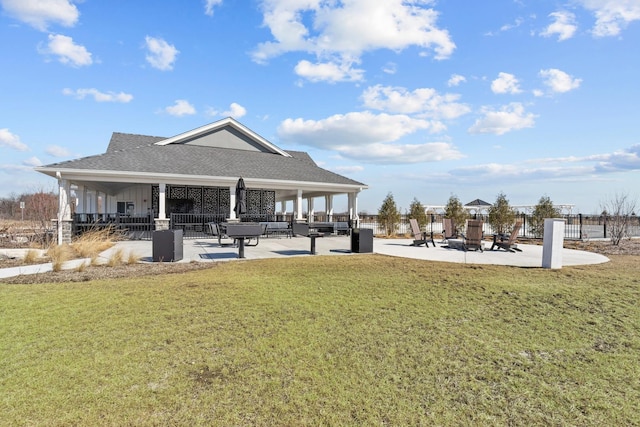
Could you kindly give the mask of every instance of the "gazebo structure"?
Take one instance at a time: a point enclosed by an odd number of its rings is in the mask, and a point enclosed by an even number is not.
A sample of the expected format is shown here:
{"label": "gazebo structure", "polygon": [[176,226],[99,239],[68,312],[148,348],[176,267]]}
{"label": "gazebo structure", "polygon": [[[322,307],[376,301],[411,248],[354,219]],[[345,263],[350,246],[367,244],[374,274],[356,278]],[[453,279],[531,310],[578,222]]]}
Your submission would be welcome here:
{"label": "gazebo structure", "polygon": [[[169,138],[120,133],[114,133],[105,153],[34,168],[40,172],[58,179],[59,188],[58,236],[60,242],[70,241],[74,224],[80,222],[92,223],[119,218],[136,223],[148,220],[155,230],[169,229],[173,215],[189,215],[195,223],[238,219],[234,211],[236,183],[241,176],[247,187],[247,218],[254,220],[268,220],[286,214],[286,203],[292,201],[293,209],[291,216],[294,221],[313,220],[315,198],[324,198],[326,220],[332,220],[335,195],[347,195],[348,220],[357,225],[357,200],[359,192],[369,187],[364,184],[319,167],[306,152],[286,151],[276,146],[232,118],[227,118]],[[303,201],[307,201],[305,219]]]}

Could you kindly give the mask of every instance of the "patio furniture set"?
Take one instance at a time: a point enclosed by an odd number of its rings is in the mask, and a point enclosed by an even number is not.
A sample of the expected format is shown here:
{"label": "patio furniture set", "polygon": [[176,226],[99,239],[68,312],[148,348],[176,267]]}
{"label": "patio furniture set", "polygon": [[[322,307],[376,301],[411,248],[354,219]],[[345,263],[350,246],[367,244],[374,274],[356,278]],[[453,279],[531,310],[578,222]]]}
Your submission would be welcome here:
{"label": "patio furniture set", "polygon": [[[440,243],[446,244],[447,248],[467,251],[471,250],[484,252],[484,243],[483,221],[471,219],[467,220],[466,229],[466,233],[458,233],[453,220],[446,217],[443,221],[443,239]],[[493,234],[493,240],[490,250],[498,250],[502,249],[508,252],[521,252],[516,243],[517,236],[522,226],[522,221],[517,221],[510,233],[497,233]],[[412,246],[420,246],[423,244],[428,248],[430,242],[435,248],[434,233],[422,231],[416,219],[410,219],[411,232],[413,237]]]}

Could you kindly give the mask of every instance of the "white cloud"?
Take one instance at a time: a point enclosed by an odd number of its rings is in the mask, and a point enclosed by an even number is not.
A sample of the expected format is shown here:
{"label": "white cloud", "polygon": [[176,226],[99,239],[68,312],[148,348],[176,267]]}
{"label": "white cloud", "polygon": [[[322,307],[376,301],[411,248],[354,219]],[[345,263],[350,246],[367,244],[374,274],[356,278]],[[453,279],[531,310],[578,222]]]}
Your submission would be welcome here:
{"label": "white cloud", "polygon": [[79,12],[74,4],[67,0],[1,0],[1,4],[6,12],[17,19],[28,24],[41,31],[46,31],[49,25],[54,24],[59,24],[66,27],[70,27],[76,24],[79,16]]}
{"label": "white cloud", "polygon": [[122,92],[118,93],[112,92],[101,92],[94,88],[83,88],[75,90],[65,88],[62,93],[67,96],[73,96],[78,99],[83,99],[87,96],[93,97],[96,102],[111,102],[128,103],[133,99],[133,95]]}
{"label": "white cloud", "polygon": [[464,157],[452,144],[444,142],[432,142],[434,143],[414,144],[388,144],[378,143],[361,146],[345,146],[341,147],[337,150],[343,157],[358,160],[363,162],[379,164],[410,164],[434,162],[450,160],[457,160]]}
{"label": "white cloud", "polygon": [[337,173],[342,174],[351,174],[360,172],[364,171],[364,167],[356,165],[352,165],[354,166],[342,166],[332,167],[331,170]]}
{"label": "white cloud", "polygon": [[145,39],[146,47],[148,50],[146,57],[147,62],[154,68],[164,71],[173,70],[173,65],[179,52],[174,46],[168,43],[164,39],[147,36]]}
{"label": "white cloud", "polygon": [[583,7],[593,12],[596,18],[596,22],[592,30],[593,35],[596,37],[617,36],[631,22],[640,20],[640,3],[636,0],[577,0]]}
{"label": "white cloud", "polygon": [[245,113],[247,112],[245,108],[239,104],[235,103],[231,103],[229,109],[229,110],[223,112],[222,115],[226,117],[232,117],[237,119],[242,117],[247,114]]}
{"label": "white cloud", "polygon": [[51,145],[46,148],[45,152],[50,155],[54,157],[61,157],[59,158],[69,157],[71,154],[69,150],[63,147],[56,145]]}
{"label": "white cloud", "polygon": [[[372,7],[371,0],[352,0],[348,2],[329,2],[317,0],[263,0],[263,24],[270,29],[273,39],[259,44],[252,54],[253,60],[262,64],[272,58],[288,52],[305,52],[316,56],[318,65],[329,64],[339,65],[338,70],[342,69],[345,77],[353,79],[353,73],[344,73],[346,63],[359,63],[362,53],[382,49],[399,51],[410,46],[415,46],[432,51],[436,59],[446,59],[453,53],[455,46],[448,32],[437,26],[438,12],[425,6],[431,1],[389,0],[377,3]],[[318,79],[325,74],[308,66],[312,63],[308,61],[298,67],[305,67],[308,74],[300,74]],[[336,70],[328,75],[333,82]],[[340,59],[328,60],[336,57]]]}
{"label": "white cloud", "polygon": [[397,70],[397,64],[392,62],[388,62],[382,69],[382,70],[384,73],[393,75],[396,74]]}
{"label": "white cloud", "polygon": [[544,84],[549,87],[552,92],[557,93],[563,93],[578,88],[583,80],[574,77],[558,69],[547,69],[539,71],[539,76],[544,79],[545,79]]}
{"label": "white cloud", "polygon": [[33,167],[42,166],[43,163],[37,157],[33,156],[23,161],[22,164],[26,166]]}
{"label": "white cloud", "polygon": [[19,136],[16,135],[10,132],[8,128],[0,128],[0,146],[4,146],[20,151],[29,151],[29,147],[25,144],[21,142]]}
{"label": "white cloud", "polygon": [[223,0],[205,0],[205,14],[209,16],[213,16],[214,12],[214,7],[222,4]]}
{"label": "white cloud", "polygon": [[278,135],[283,141],[301,143],[322,148],[331,149],[338,147],[353,145],[366,145],[378,143],[395,141],[406,135],[413,133],[418,130],[428,129],[431,124],[427,121],[403,115],[375,114],[368,112],[354,112],[341,115],[335,115],[322,120],[285,119],[278,128]]}
{"label": "white cloud", "polygon": [[438,142],[419,144],[398,144],[394,141],[420,130],[430,129],[431,125],[428,121],[417,119],[404,115],[374,114],[367,112],[354,112],[343,115],[335,115],[319,121],[298,119],[288,119],[282,122],[278,129],[278,135],[281,140],[292,143],[298,143],[322,149],[335,151],[343,157],[365,162],[384,164],[415,163],[457,159],[463,155],[449,143]]}
{"label": "white cloud", "polygon": [[49,42],[46,48],[40,49],[40,53],[54,55],[58,57],[58,61],[62,63],[78,67],[91,65],[93,62],[91,53],[82,45],[75,44],[72,38],[67,36],[50,34],[48,37]]}
{"label": "white cloud", "polygon": [[517,78],[512,74],[500,72],[497,78],[492,82],[491,87],[492,91],[497,94],[517,94],[522,92],[519,86],[519,82]]}
{"label": "white cloud", "polygon": [[227,117],[232,117],[237,119],[245,116],[247,112],[246,108],[235,102],[230,104],[229,109],[225,111],[220,111],[212,107],[207,107],[205,114],[212,117],[218,116]]}
{"label": "white cloud", "polygon": [[187,115],[192,115],[196,113],[196,110],[194,106],[190,104],[187,100],[176,100],[174,105],[166,107],[164,111],[170,115],[179,117]]}
{"label": "white cloud", "polygon": [[410,92],[406,89],[401,87],[392,87],[377,85],[367,88],[362,95],[364,105],[368,108],[394,113],[411,114],[417,114],[423,117],[435,119],[453,119],[468,113],[470,109],[466,104],[458,103],[460,95],[454,94],[448,94],[440,95],[435,89],[429,88],[420,88]]}
{"label": "white cloud", "polygon": [[296,74],[312,82],[326,81],[331,83],[345,81],[361,81],[365,70],[352,68],[353,62],[344,62],[340,64],[329,62],[313,64],[306,60],[301,60],[296,66],[294,70]]}
{"label": "white cloud", "polygon": [[577,30],[577,26],[575,20],[575,16],[573,13],[566,11],[558,11],[550,14],[549,15],[554,21],[543,31],[540,34],[545,37],[550,37],[554,35],[558,35],[558,41],[563,41],[573,37],[573,36]]}
{"label": "white cloud", "polygon": [[460,167],[449,171],[438,178],[448,183],[455,182],[492,182],[544,180],[547,182],[555,180],[581,180],[591,182],[599,176],[628,171],[640,171],[640,143],[627,148],[609,153],[605,153],[579,157],[570,157],[531,159],[517,163],[491,163]]}
{"label": "white cloud", "polygon": [[457,86],[461,83],[466,82],[466,78],[464,76],[457,74],[452,74],[450,78],[447,83],[448,87],[453,87]]}
{"label": "white cloud", "polygon": [[499,33],[506,32],[519,27],[525,22],[523,18],[519,17],[518,18],[517,17],[513,23],[511,23],[505,24],[500,27],[499,31],[496,32],[492,31],[487,32],[483,35],[490,36],[497,36]]}
{"label": "white cloud", "polygon": [[521,103],[511,103],[498,110],[492,110],[486,107],[481,110],[483,117],[477,120],[474,124],[468,131],[473,134],[482,133],[489,133],[498,135],[502,135],[510,131],[533,127],[535,123],[535,115],[531,113],[526,113]]}

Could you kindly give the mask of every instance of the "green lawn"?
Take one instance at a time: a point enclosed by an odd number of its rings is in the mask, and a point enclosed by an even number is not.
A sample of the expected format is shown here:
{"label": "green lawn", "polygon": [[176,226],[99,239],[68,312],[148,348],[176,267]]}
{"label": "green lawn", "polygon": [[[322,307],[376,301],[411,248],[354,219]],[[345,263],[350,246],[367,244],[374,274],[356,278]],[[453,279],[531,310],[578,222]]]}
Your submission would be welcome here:
{"label": "green lawn", "polygon": [[640,425],[640,281],[639,257],[617,256],[608,264],[552,270],[446,264],[371,255],[356,255],[229,262],[191,273],[71,284],[25,285],[0,284],[0,425],[297,425]]}

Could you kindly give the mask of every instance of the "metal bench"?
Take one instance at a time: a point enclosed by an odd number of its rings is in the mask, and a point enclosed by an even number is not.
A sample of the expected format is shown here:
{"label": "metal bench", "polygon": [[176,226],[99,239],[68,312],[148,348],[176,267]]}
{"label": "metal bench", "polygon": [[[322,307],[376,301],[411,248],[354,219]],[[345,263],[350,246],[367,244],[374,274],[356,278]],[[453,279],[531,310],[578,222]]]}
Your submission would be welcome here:
{"label": "metal bench", "polygon": [[293,237],[292,236],[292,231],[289,222],[277,221],[279,222],[261,222],[260,224],[265,226],[265,233],[266,237],[274,235],[280,236],[283,235],[289,238]]}

